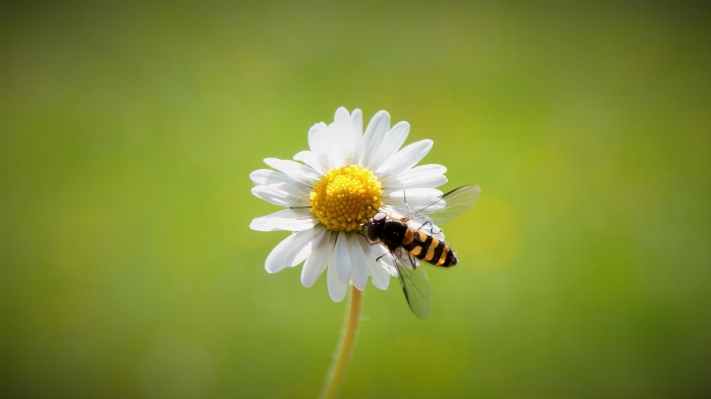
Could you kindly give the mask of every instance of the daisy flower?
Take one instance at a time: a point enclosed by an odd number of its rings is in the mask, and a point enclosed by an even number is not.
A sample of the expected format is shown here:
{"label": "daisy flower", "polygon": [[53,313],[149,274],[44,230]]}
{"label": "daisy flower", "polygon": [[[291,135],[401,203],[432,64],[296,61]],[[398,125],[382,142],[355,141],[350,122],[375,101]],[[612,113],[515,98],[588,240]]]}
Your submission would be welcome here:
{"label": "daisy flower", "polygon": [[360,291],[364,290],[369,276],[378,289],[387,289],[391,275],[398,275],[388,256],[380,258],[387,251],[382,245],[371,245],[361,233],[362,226],[380,210],[393,215],[407,214],[404,191],[406,190],[407,205],[414,209],[427,203],[443,193],[435,188],[446,183],[445,166],[433,164],[416,166],[432,148],[433,142],[427,139],[410,144],[401,149],[411,128],[407,122],[399,122],[390,128],[390,115],[385,111],[377,112],[363,133],[363,119],[361,110],[356,109],[351,113],[342,106],[336,110],[333,124],[317,123],[308,132],[309,150],[299,152],[290,160],[267,158],[263,161],[272,169],[259,169],[249,175],[255,185],[251,192],[259,198],[286,209],[253,220],[249,227],[259,231],[285,230],[294,232],[276,246],[267,257],[265,264],[266,272],[275,273],[304,262],[301,277],[302,285],[311,287],[326,268],[329,295],[335,302],[344,299],[349,282]]}

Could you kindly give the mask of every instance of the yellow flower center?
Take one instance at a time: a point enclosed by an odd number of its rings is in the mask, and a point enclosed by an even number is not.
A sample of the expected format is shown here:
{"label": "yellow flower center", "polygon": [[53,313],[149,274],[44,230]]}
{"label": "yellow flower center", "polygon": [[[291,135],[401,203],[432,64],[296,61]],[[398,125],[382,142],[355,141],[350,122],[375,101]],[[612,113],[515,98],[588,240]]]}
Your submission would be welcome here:
{"label": "yellow flower center", "polygon": [[376,214],[378,209],[382,204],[381,197],[382,193],[381,184],[371,172],[359,166],[350,165],[331,170],[314,186],[310,195],[311,205],[311,211],[327,229],[335,231],[343,231],[350,232],[359,230],[361,225]]}

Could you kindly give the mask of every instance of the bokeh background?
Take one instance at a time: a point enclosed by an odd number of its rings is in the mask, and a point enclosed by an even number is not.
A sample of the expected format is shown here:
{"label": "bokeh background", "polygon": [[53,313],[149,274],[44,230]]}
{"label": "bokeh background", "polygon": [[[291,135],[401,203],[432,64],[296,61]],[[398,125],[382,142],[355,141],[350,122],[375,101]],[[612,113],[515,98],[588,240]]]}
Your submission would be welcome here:
{"label": "bokeh background", "polygon": [[306,132],[316,121],[330,122],[337,107],[362,108],[366,121],[381,108],[412,125],[409,142],[431,137],[436,144],[424,162],[446,164],[450,181],[444,190],[473,182],[484,188],[481,198],[469,212],[444,227],[462,262],[452,270],[429,269],[434,305],[431,319],[423,322],[411,314],[395,279],[385,292],[368,285],[360,337],[342,397],[619,398],[705,397],[711,392],[711,31],[709,8],[701,2],[176,2],[2,2],[0,7],[1,391],[5,398],[302,398],[318,394],[340,331],[345,304],[330,301],[323,275],[310,290],[300,286],[300,266],[269,276],[262,267],[268,252],[288,234],[253,232],[247,227],[251,219],[278,209],[250,195],[249,171],[262,168],[263,157],[289,158],[307,147]]}

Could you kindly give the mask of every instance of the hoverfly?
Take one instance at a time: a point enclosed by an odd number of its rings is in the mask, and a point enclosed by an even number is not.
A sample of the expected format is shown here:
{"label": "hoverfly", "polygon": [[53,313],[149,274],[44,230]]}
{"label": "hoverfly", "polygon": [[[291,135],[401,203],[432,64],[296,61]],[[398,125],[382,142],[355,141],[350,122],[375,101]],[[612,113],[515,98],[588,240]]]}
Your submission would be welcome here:
{"label": "hoverfly", "polygon": [[431,309],[430,285],[424,268],[419,267],[419,261],[423,260],[437,266],[448,267],[457,264],[458,260],[454,251],[443,239],[443,233],[435,226],[458,217],[473,204],[482,192],[478,185],[465,185],[444,194],[414,211],[410,210],[404,193],[402,197],[409,212],[403,217],[399,218],[386,214],[383,208],[364,225],[364,234],[375,243],[382,243],[388,250],[397,269],[399,280],[408,304],[415,315],[422,319],[428,319]]}

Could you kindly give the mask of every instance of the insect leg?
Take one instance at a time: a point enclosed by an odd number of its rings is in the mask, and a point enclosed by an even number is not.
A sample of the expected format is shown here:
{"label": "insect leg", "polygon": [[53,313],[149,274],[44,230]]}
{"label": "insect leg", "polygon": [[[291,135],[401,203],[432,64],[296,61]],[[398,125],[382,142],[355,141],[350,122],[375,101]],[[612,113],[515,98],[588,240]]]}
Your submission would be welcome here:
{"label": "insect leg", "polygon": [[389,254],[390,253],[386,253],[382,255],[377,258],[376,257],[376,262],[378,261],[385,256]]}
{"label": "insect leg", "polygon": [[411,264],[413,268],[413,269],[417,269],[417,263],[413,256],[413,255],[408,252],[408,254],[407,252]]}
{"label": "insect leg", "polygon": [[412,212],[407,202],[406,197],[406,190],[404,190],[403,193],[403,198],[406,208],[407,206],[408,214],[412,213]]}
{"label": "insect leg", "polygon": [[434,229],[434,225],[431,220],[429,220],[427,221],[421,225],[420,226],[416,231],[416,232],[423,228],[424,227],[429,224],[431,225],[430,229],[430,233],[434,234],[438,234],[442,232],[444,230],[440,229],[438,232],[434,232],[433,227]]}
{"label": "insect leg", "polygon": [[[424,223],[425,224],[420,225],[416,231],[417,232],[418,232],[424,227],[429,224],[430,224],[430,221],[429,220]],[[430,231],[432,231],[432,228],[430,228]]]}

